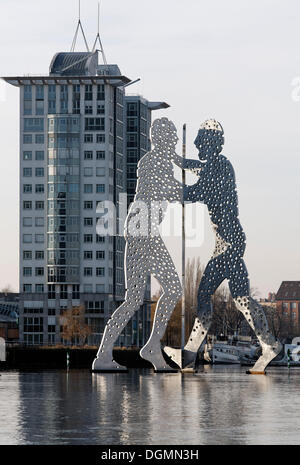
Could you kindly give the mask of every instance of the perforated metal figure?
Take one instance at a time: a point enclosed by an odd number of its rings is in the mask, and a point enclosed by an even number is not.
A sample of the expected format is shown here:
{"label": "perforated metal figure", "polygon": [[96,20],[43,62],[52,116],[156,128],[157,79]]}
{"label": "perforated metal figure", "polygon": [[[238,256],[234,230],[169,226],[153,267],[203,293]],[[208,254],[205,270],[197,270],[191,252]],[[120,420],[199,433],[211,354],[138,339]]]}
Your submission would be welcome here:
{"label": "perforated metal figure", "polygon": [[158,227],[162,221],[168,205],[168,201],[182,201],[182,185],[174,178],[172,161],[176,155],[175,150],[178,139],[176,129],[173,123],[166,118],[154,120],[151,130],[153,149],[141,158],[138,164],[136,195],[128,213],[125,228],[126,247],[125,252],[125,278],[127,290],[124,303],[113,313],[106,326],[97,356],[93,364],[93,371],[120,371],[124,369],[113,360],[113,345],[130,319],[143,303],[148,277],[151,273],[162,286],[163,292],[157,304],[152,330],[149,340],[140,352],[141,356],[152,363],[156,371],[167,371],[171,370],[163,358],[160,341],[164,334],[168,321],[177,302],[183,294],[179,278],[172,259],[159,233]]}
{"label": "perforated metal figure", "polygon": [[[262,354],[250,372],[255,373],[263,373],[267,365],[281,350],[282,346],[269,331],[267,320],[262,308],[250,295],[249,282],[247,270],[243,257],[246,245],[246,238],[238,217],[238,201],[234,170],[228,159],[221,153],[224,142],[224,134],[221,124],[214,120],[207,120],[201,126],[194,143],[199,151],[199,179],[196,184],[184,187],[184,201],[201,202],[207,205],[210,217],[216,236],[215,250],[211,259],[205,269],[198,291],[198,314],[183,355],[185,365],[195,360],[198,351],[208,332],[212,318],[212,310],[211,297],[226,278],[229,284],[229,288],[236,306],[244,315],[247,321],[255,333],[262,347]],[[171,348],[164,348],[166,353],[179,363],[181,358],[179,352]],[[195,167],[195,160],[186,160],[184,167],[190,169]]]}

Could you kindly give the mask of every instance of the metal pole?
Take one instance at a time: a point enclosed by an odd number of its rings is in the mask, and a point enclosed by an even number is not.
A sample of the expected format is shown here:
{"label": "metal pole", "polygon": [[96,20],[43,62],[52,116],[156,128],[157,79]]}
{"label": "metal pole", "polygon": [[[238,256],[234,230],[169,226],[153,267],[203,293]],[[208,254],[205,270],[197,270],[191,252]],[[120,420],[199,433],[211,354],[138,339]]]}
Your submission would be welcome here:
{"label": "metal pole", "polygon": [[184,350],[185,344],[185,213],[184,196],[185,176],[184,162],[186,157],[186,123],[183,126],[183,133],[182,156],[183,160],[182,169],[182,298],[181,321],[181,349]]}

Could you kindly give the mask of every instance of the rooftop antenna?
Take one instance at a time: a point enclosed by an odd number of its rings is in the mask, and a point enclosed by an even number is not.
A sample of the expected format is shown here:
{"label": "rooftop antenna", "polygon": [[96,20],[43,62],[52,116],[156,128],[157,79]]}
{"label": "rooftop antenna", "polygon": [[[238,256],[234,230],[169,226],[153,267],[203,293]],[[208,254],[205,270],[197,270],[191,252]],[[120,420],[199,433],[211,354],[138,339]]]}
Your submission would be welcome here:
{"label": "rooftop antenna", "polygon": [[88,45],[85,35],[82,25],[81,20],[81,1],[79,0],[79,12],[78,21],[74,37],[72,43],[70,52],[74,52],[77,40],[79,29],[81,30],[82,34],[85,44],[88,53],[90,51]]}
{"label": "rooftop antenna", "polygon": [[102,58],[104,64],[107,65],[107,62],[102,43],[100,35],[100,0],[98,3],[98,25],[96,38],[92,49],[92,52],[95,52],[97,43],[98,41],[100,48],[98,51],[100,51],[101,52]]}

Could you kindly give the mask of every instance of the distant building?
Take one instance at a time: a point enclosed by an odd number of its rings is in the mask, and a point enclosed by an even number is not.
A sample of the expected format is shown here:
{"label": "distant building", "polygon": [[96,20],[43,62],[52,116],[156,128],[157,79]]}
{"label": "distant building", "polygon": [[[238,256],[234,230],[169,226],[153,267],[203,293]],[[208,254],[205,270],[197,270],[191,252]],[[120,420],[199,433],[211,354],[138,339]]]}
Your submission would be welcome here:
{"label": "distant building", "polygon": [[4,338],[8,342],[17,342],[19,338],[18,322],[19,318],[19,294],[15,293],[0,293],[0,337]]}
{"label": "distant building", "polygon": [[276,309],[278,313],[282,316],[287,325],[293,333],[298,333],[300,330],[300,281],[283,281],[276,295]]}

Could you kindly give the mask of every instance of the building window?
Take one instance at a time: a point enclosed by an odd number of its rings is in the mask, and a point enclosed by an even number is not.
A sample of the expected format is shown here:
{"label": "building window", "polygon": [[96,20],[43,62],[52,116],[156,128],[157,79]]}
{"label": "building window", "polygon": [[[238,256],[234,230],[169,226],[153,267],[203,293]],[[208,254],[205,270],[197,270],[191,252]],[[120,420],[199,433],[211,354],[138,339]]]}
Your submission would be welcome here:
{"label": "building window", "polygon": [[42,217],[36,217],[35,220],[35,226],[38,227],[43,227],[44,225],[44,218]]}
{"label": "building window", "polygon": [[84,168],[84,175],[85,177],[89,177],[93,176],[93,168],[91,167],[88,167]]}
{"label": "building window", "polygon": [[92,243],[93,241],[93,235],[91,234],[84,234],[84,243]]}
{"label": "building window", "polygon": [[105,112],[105,105],[103,104],[99,104],[98,102],[97,107],[97,114],[104,114]]}
{"label": "building window", "polygon": [[24,151],[23,154],[23,160],[28,161],[28,160],[32,160],[32,151]]}
{"label": "building window", "polygon": [[32,243],[32,234],[23,234],[23,243]]}
{"label": "building window", "polygon": [[26,144],[32,144],[32,134],[24,134],[23,137],[23,143]]}
{"label": "building window", "polygon": [[30,184],[24,184],[23,187],[23,193],[32,193],[32,185]]}
{"label": "building window", "polygon": [[297,309],[297,303],[296,302],[292,302],[291,305],[291,309]]}
{"label": "building window", "polygon": [[23,254],[23,260],[32,260],[32,251],[25,251],[24,249]]}
{"label": "building window", "polygon": [[96,292],[99,293],[103,293],[105,292],[105,288],[104,284],[96,284]]}
{"label": "building window", "polygon": [[30,85],[24,85],[24,99],[27,100],[31,100],[32,98],[32,86]]}
{"label": "building window", "polygon": [[44,268],[42,267],[36,267],[35,270],[35,276],[44,276]]}
{"label": "building window", "polygon": [[35,259],[38,260],[43,260],[44,258],[44,251],[36,251],[35,254]]}
{"label": "building window", "polygon": [[84,201],[84,209],[93,209],[93,201]]}
{"label": "building window", "polygon": [[93,226],[93,218],[84,218],[84,226]]}
{"label": "building window", "polygon": [[36,134],[35,137],[35,143],[38,144],[44,144],[44,134]]}
{"label": "building window", "polygon": [[31,210],[32,208],[32,202],[30,201],[23,201],[23,209],[26,210]]}
{"label": "building window", "polygon": [[85,84],[85,95],[84,93],[85,100],[92,100],[92,86],[91,84],[87,84],[86,86]]}
{"label": "building window", "polygon": [[105,143],[105,134],[97,134],[96,139],[97,143]]}
{"label": "building window", "polygon": [[105,100],[105,88],[104,84],[98,84],[97,87],[97,99],[98,101],[102,101]]}
{"label": "building window", "polygon": [[93,291],[93,285],[91,284],[85,284],[84,287],[84,292],[87,293],[92,293]]}
{"label": "building window", "polygon": [[96,170],[96,176],[101,177],[105,176],[105,168],[103,167],[97,167]]}
{"label": "building window", "polygon": [[23,276],[25,277],[32,276],[32,268],[30,267],[23,267]]}
{"label": "building window", "polygon": [[96,187],[96,192],[99,193],[104,193],[105,191],[105,184],[97,184]]}
{"label": "building window", "polygon": [[96,151],[96,159],[99,160],[101,159],[102,160],[106,159],[105,158],[105,151]]}
{"label": "building window", "polygon": [[24,110],[23,114],[26,115],[32,115],[32,101],[30,100],[25,100],[24,103]]}
{"label": "building window", "polygon": [[137,134],[128,134],[127,139],[127,147],[136,147],[138,143]]}
{"label": "building window", "polygon": [[44,130],[44,119],[42,118],[24,118],[24,131],[27,132],[43,132]]}
{"label": "building window", "polygon": [[44,101],[40,100],[37,100],[36,103],[36,115],[43,115],[44,113]]}
{"label": "building window", "polygon": [[96,269],[96,276],[105,276],[105,268],[101,267],[102,268],[98,267]]}
{"label": "building window", "polygon": [[80,294],[79,285],[73,285],[72,288],[72,299],[78,299],[80,298]]}
{"label": "building window", "polygon": [[38,193],[44,193],[44,185],[42,184],[36,184],[35,187],[35,192]]}
{"label": "building window", "polygon": [[24,317],[24,332],[30,332],[28,333],[35,332],[39,332],[43,333],[43,317]]}
{"label": "building window", "polygon": [[32,291],[32,285],[30,284],[24,284],[23,287],[23,292],[26,293],[31,293]]}
{"label": "building window", "polygon": [[93,185],[91,184],[84,184],[84,193],[93,193]]}
{"label": "building window", "polygon": [[93,106],[89,104],[85,104],[85,114],[92,114],[93,112]]}
{"label": "building window", "polygon": [[87,301],[84,303],[85,307],[85,312],[88,313],[104,313],[104,301]]}
{"label": "building window", "polygon": [[60,299],[67,299],[68,297],[67,289],[67,285],[61,285],[60,288]]}
{"label": "building window", "polygon": [[39,167],[35,169],[35,176],[39,177],[43,177],[44,175],[44,168],[40,167]]}
{"label": "building window", "polygon": [[90,267],[85,267],[84,270],[84,276],[92,276],[93,274],[93,269]]}
{"label": "building window", "polygon": [[93,151],[84,151],[84,159],[87,160],[92,160],[93,158]]}
{"label": "building window", "polygon": [[44,235],[42,234],[35,234],[35,242],[38,243],[44,243]]}
{"label": "building window", "polygon": [[92,260],[93,258],[93,251],[84,251],[84,259],[87,260]]}
{"label": "building window", "polygon": [[44,151],[36,151],[35,154],[35,159],[39,161],[43,161],[44,159]]}
{"label": "building window", "polygon": [[96,243],[104,243],[105,241],[105,236],[96,235]]}
{"label": "building window", "polygon": [[23,168],[23,176],[26,177],[31,177],[32,175],[32,168]]}
{"label": "building window", "polygon": [[84,137],[84,142],[87,143],[93,143],[93,134],[85,134]]}
{"label": "building window", "polygon": [[30,217],[24,217],[23,220],[23,226],[27,227],[31,227],[32,225],[32,218]]}
{"label": "building window", "polygon": [[35,204],[35,209],[38,210],[44,210],[44,201],[36,201]]}
{"label": "building window", "polygon": [[85,130],[88,131],[104,131],[105,129],[105,118],[85,118]]}
{"label": "building window", "polygon": [[105,251],[96,251],[96,259],[100,260],[104,260],[105,258]]}

